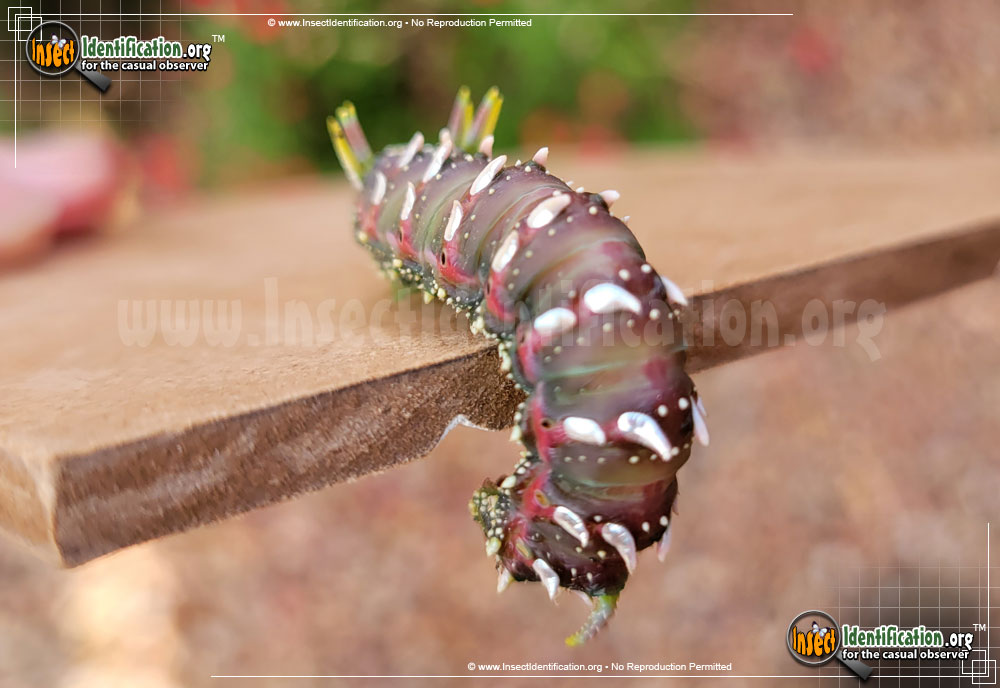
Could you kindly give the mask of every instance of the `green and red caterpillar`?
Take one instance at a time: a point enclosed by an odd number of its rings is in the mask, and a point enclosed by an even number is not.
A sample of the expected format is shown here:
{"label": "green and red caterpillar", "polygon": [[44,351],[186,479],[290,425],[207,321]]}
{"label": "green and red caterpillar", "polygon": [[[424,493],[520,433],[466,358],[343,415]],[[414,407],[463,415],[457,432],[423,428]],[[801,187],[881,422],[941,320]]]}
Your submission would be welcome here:
{"label": "green and red caterpillar", "polygon": [[581,593],[592,607],[587,623],[566,642],[579,645],[606,624],[642,549],[656,544],[662,561],[669,543],[671,511],[677,492],[676,471],[688,460],[693,437],[708,445],[703,406],[684,368],[685,355],[676,305],[687,305],[681,290],[646,263],[643,252],[627,225],[609,212],[618,192],[587,193],[546,172],[547,148],[540,149],[530,162],[507,165],[506,156],[492,157],[493,133],[503,98],[492,88],[474,113],[467,89],[462,88],[437,145],[426,145],[419,131],[407,143],[373,155],[349,102],[327,121],[336,152],[358,192],[355,236],[390,274],[469,314],[473,329],[498,340],[503,366],[527,394],[512,435],[524,443],[523,455],[510,476],[484,483],[471,499],[470,510],[485,532],[487,556],[496,557],[500,592],[512,581],[541,581],[551,598],[563,587]]}

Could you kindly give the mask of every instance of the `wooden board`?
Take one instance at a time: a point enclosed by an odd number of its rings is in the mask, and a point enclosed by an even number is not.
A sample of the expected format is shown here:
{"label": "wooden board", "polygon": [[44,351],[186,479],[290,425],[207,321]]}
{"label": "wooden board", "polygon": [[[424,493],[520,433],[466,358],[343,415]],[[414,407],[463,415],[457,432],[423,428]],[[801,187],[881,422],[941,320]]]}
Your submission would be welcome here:
{"label": "wooden board", "polygon": [[[508,425],[520,395],[499,375],[496,353],[437,305],[390,301],[388,287],[350,237],[350,196],[344,184],[314,180],[217,199],[202,199],[145,218],[125,233],[68,246],[39,266],[0,278],[0,526],[63,564],[74,565],[130,544],[212,521],[425,455],[458,416],[491,429]],[[718,290],[987,223],[1000,219],[1000,156],[991,150],[871,156],[796,153],[772,157],[652,152],[599,160],[552,159],[553,171],[596,190],[613,186],[624,193],[615,210],[628,216],[652,263],[690,292]],[[134,331],[133,309],[172,321],[180,301],[199,305],[191,340],[156,325],[148,342]],[[222,301],[240,314],[233,342],[203,327],[206,308],[214,325]],[[403,305],[415,316],[410,332],[396,321]]]}

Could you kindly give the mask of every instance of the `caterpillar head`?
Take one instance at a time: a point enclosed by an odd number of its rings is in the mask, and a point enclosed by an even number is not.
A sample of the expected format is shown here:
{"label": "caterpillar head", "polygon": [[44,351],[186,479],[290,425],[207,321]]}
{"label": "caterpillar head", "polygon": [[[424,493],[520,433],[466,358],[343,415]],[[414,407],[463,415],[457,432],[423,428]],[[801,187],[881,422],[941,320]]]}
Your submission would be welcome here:
{"label": "caterpillar head", "polygon": [[510,519],[511,513],[511,501],[509,496],[504,494],[494,482],[487,478],[481,488],[474,493],[469,505],[470,511],[474,520],[482,526],[486,540],[486,549],[489,556],[495,555],[501,548]]}

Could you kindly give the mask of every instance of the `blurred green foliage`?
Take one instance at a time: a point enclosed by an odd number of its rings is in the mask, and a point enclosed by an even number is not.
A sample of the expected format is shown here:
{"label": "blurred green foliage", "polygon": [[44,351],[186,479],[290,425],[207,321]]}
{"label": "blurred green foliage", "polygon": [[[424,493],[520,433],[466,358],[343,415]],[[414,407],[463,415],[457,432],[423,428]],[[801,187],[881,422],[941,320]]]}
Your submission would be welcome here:
{"label": "blurred green foliage", "polygon": [[[373,148],[404,141],[418,128],[432,141],[445,120],[458,85],[469,84],[475,100],[491,85],[497,84],[506,98],[496,136],[499,147],[545,143],[627,140],[634,142],[684,141],[693,138],[694,130],[677,105],[678,89],[669,69],[671,43],[688,21],[683,17],[600,16],[532,16],[532,27],[392,28],[267,28],[267,16],[196,20],[190,35],[225,34],[225,70],[213,65],[213,79],[187,94],[200,101],[204,113],[195,132],[203,155],[203,181],[214,182],[243,157],[268,160],[296,159],[299,165],[320,169],[336,168],[323,120],[346,98],[354,102]],[[475,6],[400,8],[396,3],[383,0],[376,3],[356,1],[321,7],[300,2],[249,11],[289,12],[285,18],[296,19],[295,12],[481,12],[484,17],[513,13],[558,12],[537,1],[509,0]],[[633,3],[621,12],[692,12],[693,0],[671,0],[657,3]],[[573,13],[609,12],[609,4],[590,0],[573,4]]]}

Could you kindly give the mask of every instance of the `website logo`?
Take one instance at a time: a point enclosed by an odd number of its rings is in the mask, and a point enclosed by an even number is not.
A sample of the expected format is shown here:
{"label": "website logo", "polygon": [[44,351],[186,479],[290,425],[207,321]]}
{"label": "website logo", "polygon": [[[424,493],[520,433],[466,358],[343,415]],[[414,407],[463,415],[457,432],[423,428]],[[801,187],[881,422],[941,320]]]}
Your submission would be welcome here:
{"label": "website logo", "polygon": [[843,645],[840,630],[836,621],[830,614],[817,610],[809,610],[801,613],[795,617],[789,625],[786,640],[788,650],[794,659],[804,665],[818,667],[836,659],[865,682],[874,669],[859,661],[854,659],[846,659],[843,655]]}
{"label": "website logo", "polygon": [[60,77],[74,70],[101,91],[106,92],[112,81],[99,72],[83,69],[80,64],[81,54],[81,45],[79,37],[73,29],[63,22],[48,20],[40,23],[31,30],[25,43],[26,56],[29,63],[38,73],[48,77]]}

